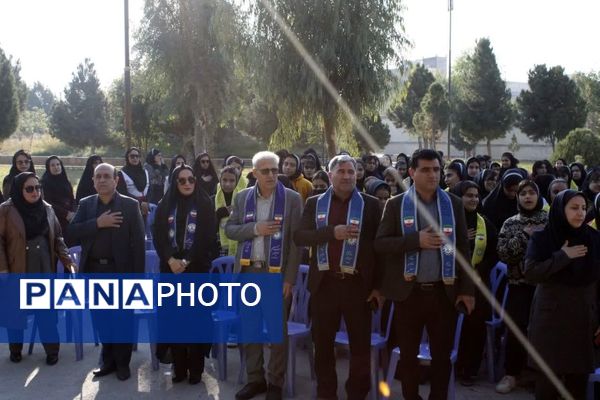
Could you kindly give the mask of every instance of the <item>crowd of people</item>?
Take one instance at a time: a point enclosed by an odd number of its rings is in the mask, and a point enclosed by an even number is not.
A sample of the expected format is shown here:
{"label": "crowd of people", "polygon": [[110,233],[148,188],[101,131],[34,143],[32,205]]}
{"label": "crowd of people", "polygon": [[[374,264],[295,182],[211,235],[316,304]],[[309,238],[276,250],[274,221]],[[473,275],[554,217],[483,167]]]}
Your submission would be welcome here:
{"label": "crowd of people", "polygon": [[[484,284],[490,287],[490,272],[499,261],[507,265],[508,295],[505,310],[576,399],[585,397],[587,375],[595,369],[594,344],[599,342],[597,284],[600,274],[600,168],[563,160],[534,162],[531,172],[519,167],[519,161],[508,151],[495,163],[488,155],[444,162],[441,152],[425,149],[395,157],[368,155],[358,158],[342,152],[324,165],[312,148],[299,155],[284,150],[257,153],[247,174],[242,157],[227,155],[218,171],[208,153],[201,153],[191,162],[176,154],[166,166],[160,151],[153,148],[142,161],[142,151],[134,146],[127,150],[122,169],[106,163],[97,154],[89,157],[75,193],[59,156],[48,157],[42,177],[37,176],[31,156],[22,150],[15,153],[9,174],[3,180],[0,210],[0,273],[51,273],[59,260],[68,271],[128,273],[143,272],[147,216],[153,213],[152,240],[160,261],[160,273],[208,273],[212,260],[223,255],[235,256],[235,272],[282,274],[285,322],[300,263],[309,263],[310,317],[315,356],[316,390],[318,399],[337,399],[337,379],[334,340],[343,318],[350,341],[349,375],[345,385],[348,399],[364,399],[372,388],[370,382],[371,312],[384,308],[392,317],[388,348],[401,347],[399,376],[405,400],[418,400],[420,379],[417,356],[423,331],[427,330],[433,360],[430,367],[431,399],[447,399],[451,369],[450,358],[458,312],[465,314],[456,369],[461,384],[472,386],[480,370],[491,307],[456,259],[463,254]],[[236,399],[250,399],[265,392],[267,400],[281,399],[287,364],[287,341],[271,344],[270,359],[265,371],[262,344],[244,344],[248,382],[236,395]],[[200,383],[211,344],[198,343],[178,344],[159,343],[156,352],[160,360],[172,357],[174,382]],[[108,343],[112,331],[134,323],[126,314],[119,323],[101,324],[102,366],[94,374],[99,377],[115,372],[120,380],[128,379],[132,345]],[[506,333],[505,375],[495,387],[500,394],[513,391],[525,366],[538,369],[513,333]],[[41,332],[49,366],[58,362],[58,331]],[[556,387],[540,372],[535,387],[536,399],[557,399]],[[24,329],[10,329],[10,361],[20,362]],[[78,266],[69,259],[68,246],[81,245],[81,256]]]}

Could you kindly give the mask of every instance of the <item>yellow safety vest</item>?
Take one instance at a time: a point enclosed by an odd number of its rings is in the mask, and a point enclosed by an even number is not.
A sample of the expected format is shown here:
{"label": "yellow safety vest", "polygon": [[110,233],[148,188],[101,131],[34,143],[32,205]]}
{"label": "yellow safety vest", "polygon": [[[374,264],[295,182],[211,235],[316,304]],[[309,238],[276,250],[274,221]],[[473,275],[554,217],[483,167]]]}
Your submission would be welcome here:
{"label": "yellow safety vest", "polygon": [[596,220],[594,219],[591,221],[590,221],[588,225],[597,230],[598,229],[597,227]]}
{"label": "yellow safety vest", "polygon": [[[231,240],[226,236],[224,229],[229,217],[225,217],[218,221],[219,227],[219,235],[221,246],[228,249],[228,255],[235,256],[237,249],[237,241]],[[219,183],[217,187],[217,192],[215,198],[215,211],[222,207],[226,207],[225,197],[220,185]],[[238,187],[236,187],[233,192],[231,202],[232,206],[238,191]]]}
{"label": "yellow safety vest", "polygon": [[473,251],[472,260],[472,266],[475,267],[482,262],[485,252],[487,244],[487,239],[486,224],[484,218],[479,214],[477,214],[477,222],[475,242],[475,246]]}

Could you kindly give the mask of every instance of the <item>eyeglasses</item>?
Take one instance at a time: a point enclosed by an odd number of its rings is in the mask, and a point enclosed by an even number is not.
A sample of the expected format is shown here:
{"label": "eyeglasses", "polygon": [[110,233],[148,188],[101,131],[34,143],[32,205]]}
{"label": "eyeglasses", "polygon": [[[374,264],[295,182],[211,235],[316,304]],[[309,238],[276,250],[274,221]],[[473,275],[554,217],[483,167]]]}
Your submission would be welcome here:
{"label": "eyeglasses", "polygon": [[140,156],[137,154],[129,154],[129,158],[136,159],[138,159]]}
{"label": "eyeglasses", "polygon": [[29,160],[18,160],[17,159],[16,164],[21,165],[29,165],[31,161]]}
{"label": "eyeglasses", "polygon": [[275,175],[277,175],[279,171],[278,168],[274,168],[268,169],[270,168],[266,168],[258,170],[262,175],[266,176],[270,174]]}
{"label": "eyeglasses", "polygon": [[191,176],[186,179],[187,178],[178,178],[177,181],[180,185],[185,185],[187,181],[190,184],[195,184],[196,180],[196,178],[192,176]]}
{"label": "eyeglasses", "polygon": [[34,191],[39,192],[41,192],[42,186],[38,184],[39,185],[32,186],[28,186],[24,187],[25,192],[28,193],[33,193]]}

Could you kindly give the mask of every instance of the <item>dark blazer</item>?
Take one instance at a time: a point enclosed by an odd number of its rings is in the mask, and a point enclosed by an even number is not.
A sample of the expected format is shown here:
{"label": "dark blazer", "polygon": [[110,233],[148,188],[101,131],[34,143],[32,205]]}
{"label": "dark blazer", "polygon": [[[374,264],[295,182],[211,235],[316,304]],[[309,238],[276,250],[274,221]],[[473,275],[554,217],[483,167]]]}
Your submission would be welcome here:
{"label": "dark blazer", "polygon": [[[378,288],[381,275],[373,245],[381,215],[378,199],[364,193],[360,193],[364,201],[362,224],[357,261],[357,269],[368,294],[374,288]],[[316,293],[326,271],[319,271],[316,255],[318,245],[336,240],[334,234],[334,226],[330,225],[317,229],[316,224],[316,204],[318,196],[313,196],[307,199],[299,228],[294,235],[294,240],[297,246],[312,246],[309,273],[308,290],[312,293]]]}
{"label": "dark blazer", "polygon": [[[388,299],[395,301],[403,301],[408,297],[416,281],[405,281],[404,276],[404,257],[406,252],[420,250],[419,237],[419,232],[412,233],[406,236],[402,236],[400,208],[405,194],[403,193],[387,201],[374,245],[376,253],[385,259],[382,284],[382,294]],[[455,220],[456,251],[460,252],[470,264],[470,254],[467,228],[462,200],[449,192],[452,203]],[[474,284],[463,271],[457,260],[456,262],[456,279],[453,285],[445,285],[446,293],[453,304],[457,295],[474,295]]]}
{"label": "dark blazer", "polygon": [[[103,228],[112,230],[112,243],[113,255],[116,265],[116,273],[143,273],[145,264],[145,235],[144,225],[137,200],[124,196],[116,192],[113,206],[110,211],[122,211],[123,221],[119,228]],[[82,250],[79,272],[87,272],[86,268],[89,252],[99,229],[96,222],[97,214],[98,194],[84,198],[80,201],[78,209],[68,228],[69,233],[73,239],[81,243]]]}

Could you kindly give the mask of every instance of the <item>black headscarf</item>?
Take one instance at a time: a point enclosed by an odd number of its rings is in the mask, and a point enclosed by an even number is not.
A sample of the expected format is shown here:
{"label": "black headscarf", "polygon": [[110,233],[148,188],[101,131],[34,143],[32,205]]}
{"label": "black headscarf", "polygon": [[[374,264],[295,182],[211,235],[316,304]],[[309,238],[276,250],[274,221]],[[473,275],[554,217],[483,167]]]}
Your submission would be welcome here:
{"label": "black headscarf", "polygon": [[[313,177],[313,181],[317,179],[322,180],[326,183],[327,187],[331,186],[330,185],[330,180],[328,175],[325,171],[321,170],[320,170],[315,173]],[[317,189],[313,189],[311,192],[311,196],[321,194],[325,192],[327,190]]]}
{"label": "black headscarf", "polygon": [[409,157],[405,154],[400,152],[396,158],[396,163],[395,168],[398,169],[399,165],[399,160],[402,159],[404,160],[406,169],[402,176],[401,174],[402,179],[406,179],[404,178],[408,177],[408,170],[410,166],[410,161]]}
{"label": "black headscarf", "polygon": [[576,166],[580,169],[581,173],[581,178],[577,179],[574,179],[573,176],[572,171],[571,174],[572,179],[581,191],[582,189],[583,191],[583,185],[586,179],[587,175],[587,173],[583,164],[578,162],[574,162],[569,165],[569,169],[570,169],[574,166]]}
{"label": "black headscarf", "polygon": [[475,157],[471,157],[465,162],[466,168],[465,175],[465,179],[475,181],[473,182],[478,182],[479,176],[480,178],[480,173],[478,173],[478,175],[474,177],[469,176],[468,173],[469,164],[476,163],[480,170],[481,170],[480,162],[479,158]]}
{"label": "black headscarf", "polygon": [[538,187],[541,197],[545,198],[548,203],[552,202],[551,201],[549,195],[549,188],[551,183],[555,180],[555,176],[550,174],[540,175],[536,176],[533,180]]}
{"label": "black headscarf", "polygon": [[184,165],[187,164],[186,159],[183,155],[179,154],[176,154],[171,160],[169,172],[168,176],[171,177],[173,171],[176,167],[176,163],[179,158],[183,159],[184,163]]}
{"label": "black headscarf", "polygon": [[501,167],[500,174],[501,177],[509,170],[513,169],[518,168],[519,160],[516,158],[514,156],[511,152],[504,152],[501,157],[505,157],[509,159],[510,163],[510,167],[506,168]]}
{"label": "black headscarf", "polygon": [[579,245],[586,245],[588,250],[586,256],[570,260],[569,265],[551,276],[550,281],[571,286],[586,286],[599,278],[600,272],[597,263],[600,258],[600,237],[596,231],[585,223],[578,228],[573,228],[569,223],[565,214],[565,207],[570,200],[577,196],[585,197],[582,192],[568,189],[559,193],[555,198],[550,209],[548,223],[542,231],[534,233],[528,248],[526,258],[533,259],[537,261],[544,261],[552,257],[553,253],[561,249],[567,239],[570,246]]}
{"label": "black headscarf", "polygon": [[489,218],[497,229],[500,230],[504,222],[510,217],[518,213],[517,204],[518,203],[517,198],[513,199],[507,198],[504,192],[504,188],[512,186],[517,184],[521,181],[527,178],[520,169],[510,169],[512,170],[507,170],[496,187],[482,202],[482,213]]}
{"label": "black headscarf", "polygon": [[597,179],[600,175],[600,167],[595,167],[589,170],[588,169],[585,179],[582,184],[579,188],[583,193],[588,201],[589,203],[593,202],[595,198],[597,193],[591,191],[589,187],[592,179]]}
{"label": "black headscarf", "polygon": [[296,170],[292,176],[289,176],[289,180],[293,181],[299,177],[302,173],[301,168],[301,164],[300,159],[297,155],[293,153],[289,153],[286,157],[287,158],[294,158],[296,162]]}
{"label": "black headscarf", "polygon": [[[67,176],[62,160],[58,156],[54,155],[46,159],[45,166],[46,170],[41,179],[44,192],[44,196],[48,196],[52,198],[59,198],[63,199],[68,198],[73,199],[73,188]],[[58,175],[53,175],[50,170],[50,162],[55,159],[59,161],[61,168],[61,173]]]}
{"label": "black headscarf", "polygon": [[312,148],[307,148],[302,155],[302,157],[306,156],[307,155],[311,155],[315,158],[316,166],[316,170],[318,171],[322,169],[322,167],[320,159],[316,150]]}
{"label": "black headscarf", "polygon": [[[455,185],[450,191],[452,193],[461,198],[462,198],[468,189],[473,188],[480,190],[478,185],[475,182],[468,180],[462,181]],[[464,209],[467,226],[468,229],[477,229],[477,216],[480,206],[476,210],[472,211],[467,210],[466,208]],[[471,239],[470,242],[471,249],[474,249],[475,239]],[[480,203],[481,205],[481,198]]]}
{"label": "black headscarf", "polygon": [[[517,208],[520,214],[526,216],[531,216],[542,209],[544,204],[543,201],[543,196],[540,195],[540,189],[534,181],[528,179],[520,182],[518,186],[517,193]],[[519,193],[529,187],[533,188],[536,193],[538,197],[536,205],[533,210],[527,210],[523,208],[518,200]]]}
{"label": "black headscarf", "polygon": [[468,175],[467,174],[466,168],[465,164],[459,161],[455,160],[449,164],[446,168],[456,172],[460,180],[460,181],[464,181]]}
{"label": "black headscarf", "polygon": [[356,186],[359,192],[363,192],[365,189],[365,185],[364,183],[367,176],[366,175],[365,165],[362,159],[360,158],[355,158],[357,165],[359,164],[362,166],[364,173],[362,178],[360,179],[356,178]]}
{"label": "black headscarf", "polygon": [[370,179],[369,179],[365,186],[366,186],[366,190],[367,194],[374,196],[375,196],[377,191],[381,188],[385,189],[389,192],[391,197],[391,189],[389,185],[384,181],[376,178],[372,178]]}
{"label": "black headscarf", "polygon": [[143,167],[141,158],[137,166],[135,166],[129,163],[129,155],[132,151],[136,151],[141,156],[141,151],[135,147],[130,147],[125,154],[125,165],[122,169],[133,181],[134,185],[139,192],[143,192],[148,182],[147,181],[146,172]]}
{"label": "black headscarf", "polygon": [[27,180],[32,177],[39,181],[39,178],[32,172],[24,172],[17,175],[14,179],[11,190],[11,198],[23,221],[25,227],[26,239],[29,240],[41,235],[45,235],[49,229],[47,217],[47,211],[41,196],[35,203],[30,203],[26,201],[23,195],[23,188]]}
{"label": "black headscarf", "polygon": [[489,193],[485,187],[485,181],[489,179],[491,175],[495,175],[497,179],[498,174],[494,170],[490,169],[485,169],[480,173],[480,177],[478,180],[480,196],[482,201]]}
{"label": "black headscarf", "polygon": [[568,188],[571,188],[571,185],[572,177],[570,168],[567,166],[562,166],[555,169],[557,178],[561,178],[566,180],[568,185]]}
{"label": "black headscarf", "polygon": [[78,201],[85,197],[96,194],[93,182],[94,169],[93,165],[97,160],[100,164],[103,162],[102,158],[98,155],[94,154],[87,159],[85,168],[83,172],[77,188],[76,195],[76,200]]}
{"label": "black headscarf", "polygon": [[[376,155],[364,155],[362,158],[365,168],[365,178],[372,176],[376,177],[378,179],[383,180],[383,170],[381,169],[381,165],[379,159]],[[374,171],[368,171],[366,168],[366,164],[367,164],[369,160],[375,160],[377,164],[377,165]]]}
{"label": "black headscarf", "polygon": [[14,153],[12,160],[12,164],[8,175],[4,177],[3,182],[3,188],[8,186],[8,193],[4,193],[4,196],[9,196],[11,191],[10,188],[15,177],[17,174],[21,173],[17,168],[16,160],[18,156],[25,156],[30,162],[27,172],[31,172],[35,174],[35,169],[33,161],[31,155],[22,149]]}

